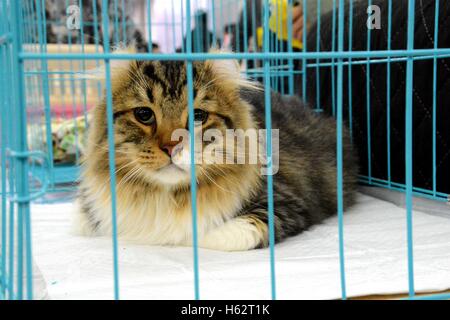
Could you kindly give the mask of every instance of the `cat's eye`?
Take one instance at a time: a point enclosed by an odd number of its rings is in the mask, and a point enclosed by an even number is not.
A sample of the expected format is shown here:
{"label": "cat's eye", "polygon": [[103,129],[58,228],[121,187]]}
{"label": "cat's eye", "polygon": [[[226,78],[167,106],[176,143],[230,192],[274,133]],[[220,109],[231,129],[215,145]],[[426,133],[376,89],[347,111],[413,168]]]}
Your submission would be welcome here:
{"label": "cat's eye", "polygon": [[136,119],[137,120],[143,124],[147,125],[151,125],[153,124],[155,120],[155,116],[153,111],[150,108],[146,107],[139,107],[134,109],[134,115]]}
{"label": "cat's eye", "polygon": [[194,109],[194,121],[197,122],[201,122],[203,125],[207,121],[209,116],[208,112],[201,109]]}

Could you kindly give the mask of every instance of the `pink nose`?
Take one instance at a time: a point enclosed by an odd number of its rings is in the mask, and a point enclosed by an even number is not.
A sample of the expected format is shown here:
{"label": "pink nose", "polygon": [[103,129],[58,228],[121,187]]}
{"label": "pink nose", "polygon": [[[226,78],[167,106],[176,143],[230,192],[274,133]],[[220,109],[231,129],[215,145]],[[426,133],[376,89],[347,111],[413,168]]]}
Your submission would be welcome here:
{"label": "pink nose", "polygon": [[169,144],[165,145],[164,146],[160,148],[171,157],[173,150],[175,147],[177,143],[173,144]]}

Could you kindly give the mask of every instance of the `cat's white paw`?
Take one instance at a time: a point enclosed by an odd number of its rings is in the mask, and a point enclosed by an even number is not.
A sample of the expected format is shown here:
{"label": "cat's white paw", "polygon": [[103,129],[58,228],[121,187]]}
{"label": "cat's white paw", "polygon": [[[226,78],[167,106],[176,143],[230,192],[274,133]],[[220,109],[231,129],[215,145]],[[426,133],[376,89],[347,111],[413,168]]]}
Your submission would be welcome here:
{"label": "cat's white paw", "polygon": [[199,247],[215,250],[226,251],[245,251],[268,245],[267,244],[268,234],[267,225],[252,215],[244,215],[230,220],[221,226],[206,233],[203,237],[199,238]]}

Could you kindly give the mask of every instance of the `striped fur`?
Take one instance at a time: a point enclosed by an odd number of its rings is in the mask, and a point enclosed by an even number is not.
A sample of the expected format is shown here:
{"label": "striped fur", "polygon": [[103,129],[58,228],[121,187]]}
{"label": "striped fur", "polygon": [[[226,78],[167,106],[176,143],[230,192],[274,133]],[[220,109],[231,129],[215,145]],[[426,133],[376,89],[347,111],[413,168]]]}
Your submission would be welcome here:
{"label": "striped fur", "polygon": [[[153,62],[131,61],[113,70],[114,133],[116,157],[118,233],[121,239],[139,243],[165,245],[190,245],[192,240],[192,226],[189,177],[189,167],[182,169],[174,165],[160,147],[169,141],[173,130],[187,127],[187,91],[186,66],[184,62]],[[280,168],[274,179],[275,233],[277,242],[297,234],[336,213],[336,167],[335,124],[334,120],[316,115],[295,98],[288,98],[272,93],[273,128],[280,128]],[[202,164],[196,164],[198,196],[198,234],[200,247],[230,251],[255,249],[268,246],[268,226],[266,180],[260,173],[261,164]],[[228,129],[264,128],[264,93],[254,84],[241,77],[238,68],[229,61],[194,62],[194,106],[209,111],[209,117],[202,129],[216,129],[223,133]],[[112,229],[107,136],[106,105],[103,101],[94,111],[90,128],[87,151],[84,157],[75,226],[78,233],[85,235],[110,235]],[[356,162],[347,132],[344,132],[344,193],[346,206],[351,204],[357,173]],[[152,108],[156,123],[144,126],[133,116],[133,109],[139,107]],[[184,145],[183,154],[189,155],[188,147]]]}

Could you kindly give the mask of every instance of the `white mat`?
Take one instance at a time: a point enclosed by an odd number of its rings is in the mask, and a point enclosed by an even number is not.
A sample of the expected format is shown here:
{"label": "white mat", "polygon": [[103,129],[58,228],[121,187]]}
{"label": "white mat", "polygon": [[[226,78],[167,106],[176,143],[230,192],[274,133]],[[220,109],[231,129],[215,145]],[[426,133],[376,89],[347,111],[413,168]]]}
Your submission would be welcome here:
{"label": "white mat", "polygon": [[[71,203],[51,205],[33,205],[34,257],[46,280],[49,294],[51,299],[113,299],[112,252],[112,239],[74,237],[69,234]],[[394,205],[365,195],[359,195],[358,204],[345,214],[345,240],[347,291],[349,296],[402,293],[407,292],[406,220],[405,210]],[[340,297],[340,284],[338,251],[337,218],[331,218],[321,225],[276,246],[276,264],[277,298],[282,299],[328,299]],[[127,245],[121,243],[119,248],[121,299],[193,299],[192,248],[174,248]],[[258,250],[236,253],[226,253],[200,249],[200,293],[202,299],[270,299],[269,259],[268,250]],[[450,288],[450,218],[435,216],[420,212],[414,212],[414,253],[415,283],[417,291],[436,291]]]}

